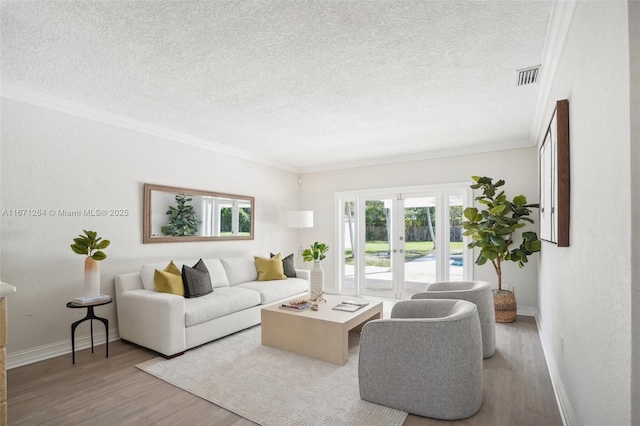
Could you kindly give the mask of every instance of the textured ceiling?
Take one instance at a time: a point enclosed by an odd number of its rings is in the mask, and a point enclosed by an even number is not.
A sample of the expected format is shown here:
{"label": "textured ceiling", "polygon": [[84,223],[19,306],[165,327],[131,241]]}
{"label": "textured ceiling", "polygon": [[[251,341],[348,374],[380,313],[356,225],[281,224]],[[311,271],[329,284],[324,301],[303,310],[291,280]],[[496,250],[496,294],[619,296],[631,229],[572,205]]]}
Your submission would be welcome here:
{"label": "textured ceiling", "polygon": [[161,127],[208,141],[214,147],[229,146],[246,153],[248,157],[268,159],[289,168],[307,171],[357,164],[372,164],[451,152],[472,152],[500,146],[533,145],[530,134],[538,85],[515,87],[515,70],[541,63],[552,3],[548,1],[232,1],[1,1],[2,83]]}

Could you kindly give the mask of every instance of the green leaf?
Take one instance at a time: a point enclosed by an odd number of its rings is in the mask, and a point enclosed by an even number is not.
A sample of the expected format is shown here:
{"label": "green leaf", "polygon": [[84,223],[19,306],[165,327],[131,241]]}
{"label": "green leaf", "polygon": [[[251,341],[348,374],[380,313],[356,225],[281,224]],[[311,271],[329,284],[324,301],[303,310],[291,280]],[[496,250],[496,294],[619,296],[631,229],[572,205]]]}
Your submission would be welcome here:
{"label": "green leaf", "polygon": [[85,238],[83,238],[77,237],[79,238],[74,238],[74,240],[73,240],[78,246],[83,247],[88,247],[88,243]]}
{"label": "green leaf", "polygon": [[465,218],[472,222],[476,220],[475,219],[478,213],[478,209],[474,207],[469,207],[464,210],[464,214]]}
{"label": "green leaf", "polygon": [[95,248],[99,250],[105,249],[106,248],[110,245],[110,241],[108,240],[102,240],[97,244]]}
{"label": "green leaf", "polygon": [[73,251],[78,254],[83,255],[87,255],[88,253],[88,249],[85,247],[80,246],[76,244],[74,244],[70,246],[72,250]]}
{"label": "green leaf", "polygon": [[514,196],[513,202],[516,206],[521,207],[525,205],[527,201],[526,202],[526,197],[523,195],[519,195],[515,197]]}
{"label": "green leaf", "polygon": [[503,236],[504,236],[508,235],[512,233],[512,231],[510,227],[505,227],[501,228],[496,231],[496,235]]}
{"label": "green leaf", "polygon": [[96,251],[91,257],[95,260],[99,261],[103,260],[107,257],[105,253],[101,251]]}
{"label": "green leaf", "polygon": [[498,251],[493,247],[484,247],[482,250],[482,256],[489,260],[495,260],[498,256]]}
{"label": "green leaf", "polygon": [[497,205],[490,209],[489,212],[491,215],[495,215],[501,213],[505,210],[507,206],[504,204],[499,204],[501,205]]}
{"label": "green leaf", "polygon": [[494,245],[499,247],[502,249],[504,249],[506,245],[506,241],[502,237],[498,236],[491,236],[491,241]]}

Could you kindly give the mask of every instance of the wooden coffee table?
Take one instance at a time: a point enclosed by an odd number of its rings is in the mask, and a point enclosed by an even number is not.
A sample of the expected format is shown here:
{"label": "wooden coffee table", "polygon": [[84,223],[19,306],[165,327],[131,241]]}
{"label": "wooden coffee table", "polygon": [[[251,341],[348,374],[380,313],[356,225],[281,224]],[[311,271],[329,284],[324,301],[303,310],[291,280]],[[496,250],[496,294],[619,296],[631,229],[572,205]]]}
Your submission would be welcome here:
{"label": "wooden coffee table", "polygon": [[308,310],[297,312],[279,308],[280,303],[261,309],[261,328],[262,344],[268,346],[326,361],[340,365],[346,364],[348,359],[348,331],[359,331],[366,322],[382,318],[382,302],[378,301],[366,300],[370,304],[354,312],[349,312],[333,310],[334,306],[345,300],[353,300],[362,301],[366,299],[343,295],[324,295],[327,301],[319,304],[319,311]]}

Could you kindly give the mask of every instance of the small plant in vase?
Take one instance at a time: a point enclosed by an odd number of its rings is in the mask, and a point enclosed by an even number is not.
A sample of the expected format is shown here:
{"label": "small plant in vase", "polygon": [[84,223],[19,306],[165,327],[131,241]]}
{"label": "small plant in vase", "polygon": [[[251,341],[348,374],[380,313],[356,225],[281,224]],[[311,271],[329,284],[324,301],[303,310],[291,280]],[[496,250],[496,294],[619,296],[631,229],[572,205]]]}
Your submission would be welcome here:
{"label": "small plant in vase", "polygon": [[84,284],[84,297],[97,297],[100,293],[100,270],[99,261],[106,259],[107,255],[102,251],[110,245],[110,241],[98,237],[96,232],[84,230],[84,235],[80,234],[77,238],[74,238],[74,242],[71,246],[72,251],[78,254],[86,256],[85,261]]}
{"label": "small plant in vase", "polygon": [[321,266],[321,261],[325,259],[325,255],[330,247],[323,243],[315,242],[308,248],[303,251],[302,255],[305,262],[309,262],[313,261],[314,263],[313,267],[310,272],[311,283],[311,291],[315,296],[314,300],[318,301],[323,300],[322,295],[324,292],[324,271]]}
{"label": "small plant in vase", "polygon": [[493,178],[473,176],[472,179],[477,183],[470,185],[473,190],[482,189],[482,195],[474,199],[485,206],[481,211],[474,207],[464,209],[464,215],[467,220],[462,223],[466,236],[471,236],[473,240],[467,248],[479,248],[480,252],[475,263],[482,266],[489,261],[493,266],[497,275],[498,289],[493,291],[497,322],[511,322],[515,320],[517,310],[515,296],[512,291],[502,289],[502,262],[507,261],[516,262],[521,269],[528,261],[527,257],[541,249],[541,243],[536,233],[531,231],[523,232],[521,236],[522,240],[519,245],[515,245],[515,240],[520,229],[526,226],[526,222],[531,224],[535,223],[529,216],[532,208],[538,208],[539,204],[528,204],[525,195],[518,195],[511,200],[507,199],[505,192],[497,189],[505,184],[505,180],[499,180],[493,184]]}

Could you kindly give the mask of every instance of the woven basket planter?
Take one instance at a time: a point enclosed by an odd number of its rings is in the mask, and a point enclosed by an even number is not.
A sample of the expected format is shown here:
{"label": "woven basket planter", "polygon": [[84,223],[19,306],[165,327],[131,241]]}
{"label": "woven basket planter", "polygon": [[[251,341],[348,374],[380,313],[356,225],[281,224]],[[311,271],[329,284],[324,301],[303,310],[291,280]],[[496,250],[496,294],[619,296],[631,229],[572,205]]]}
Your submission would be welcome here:
{"label": "woven basket planter", "polygon": [[499,323],[506,323],[516,321],[517,306],[514,292],[505,290],[497,291],[499,290],[493,290],[493,294],[495,311],[495,321]]}

